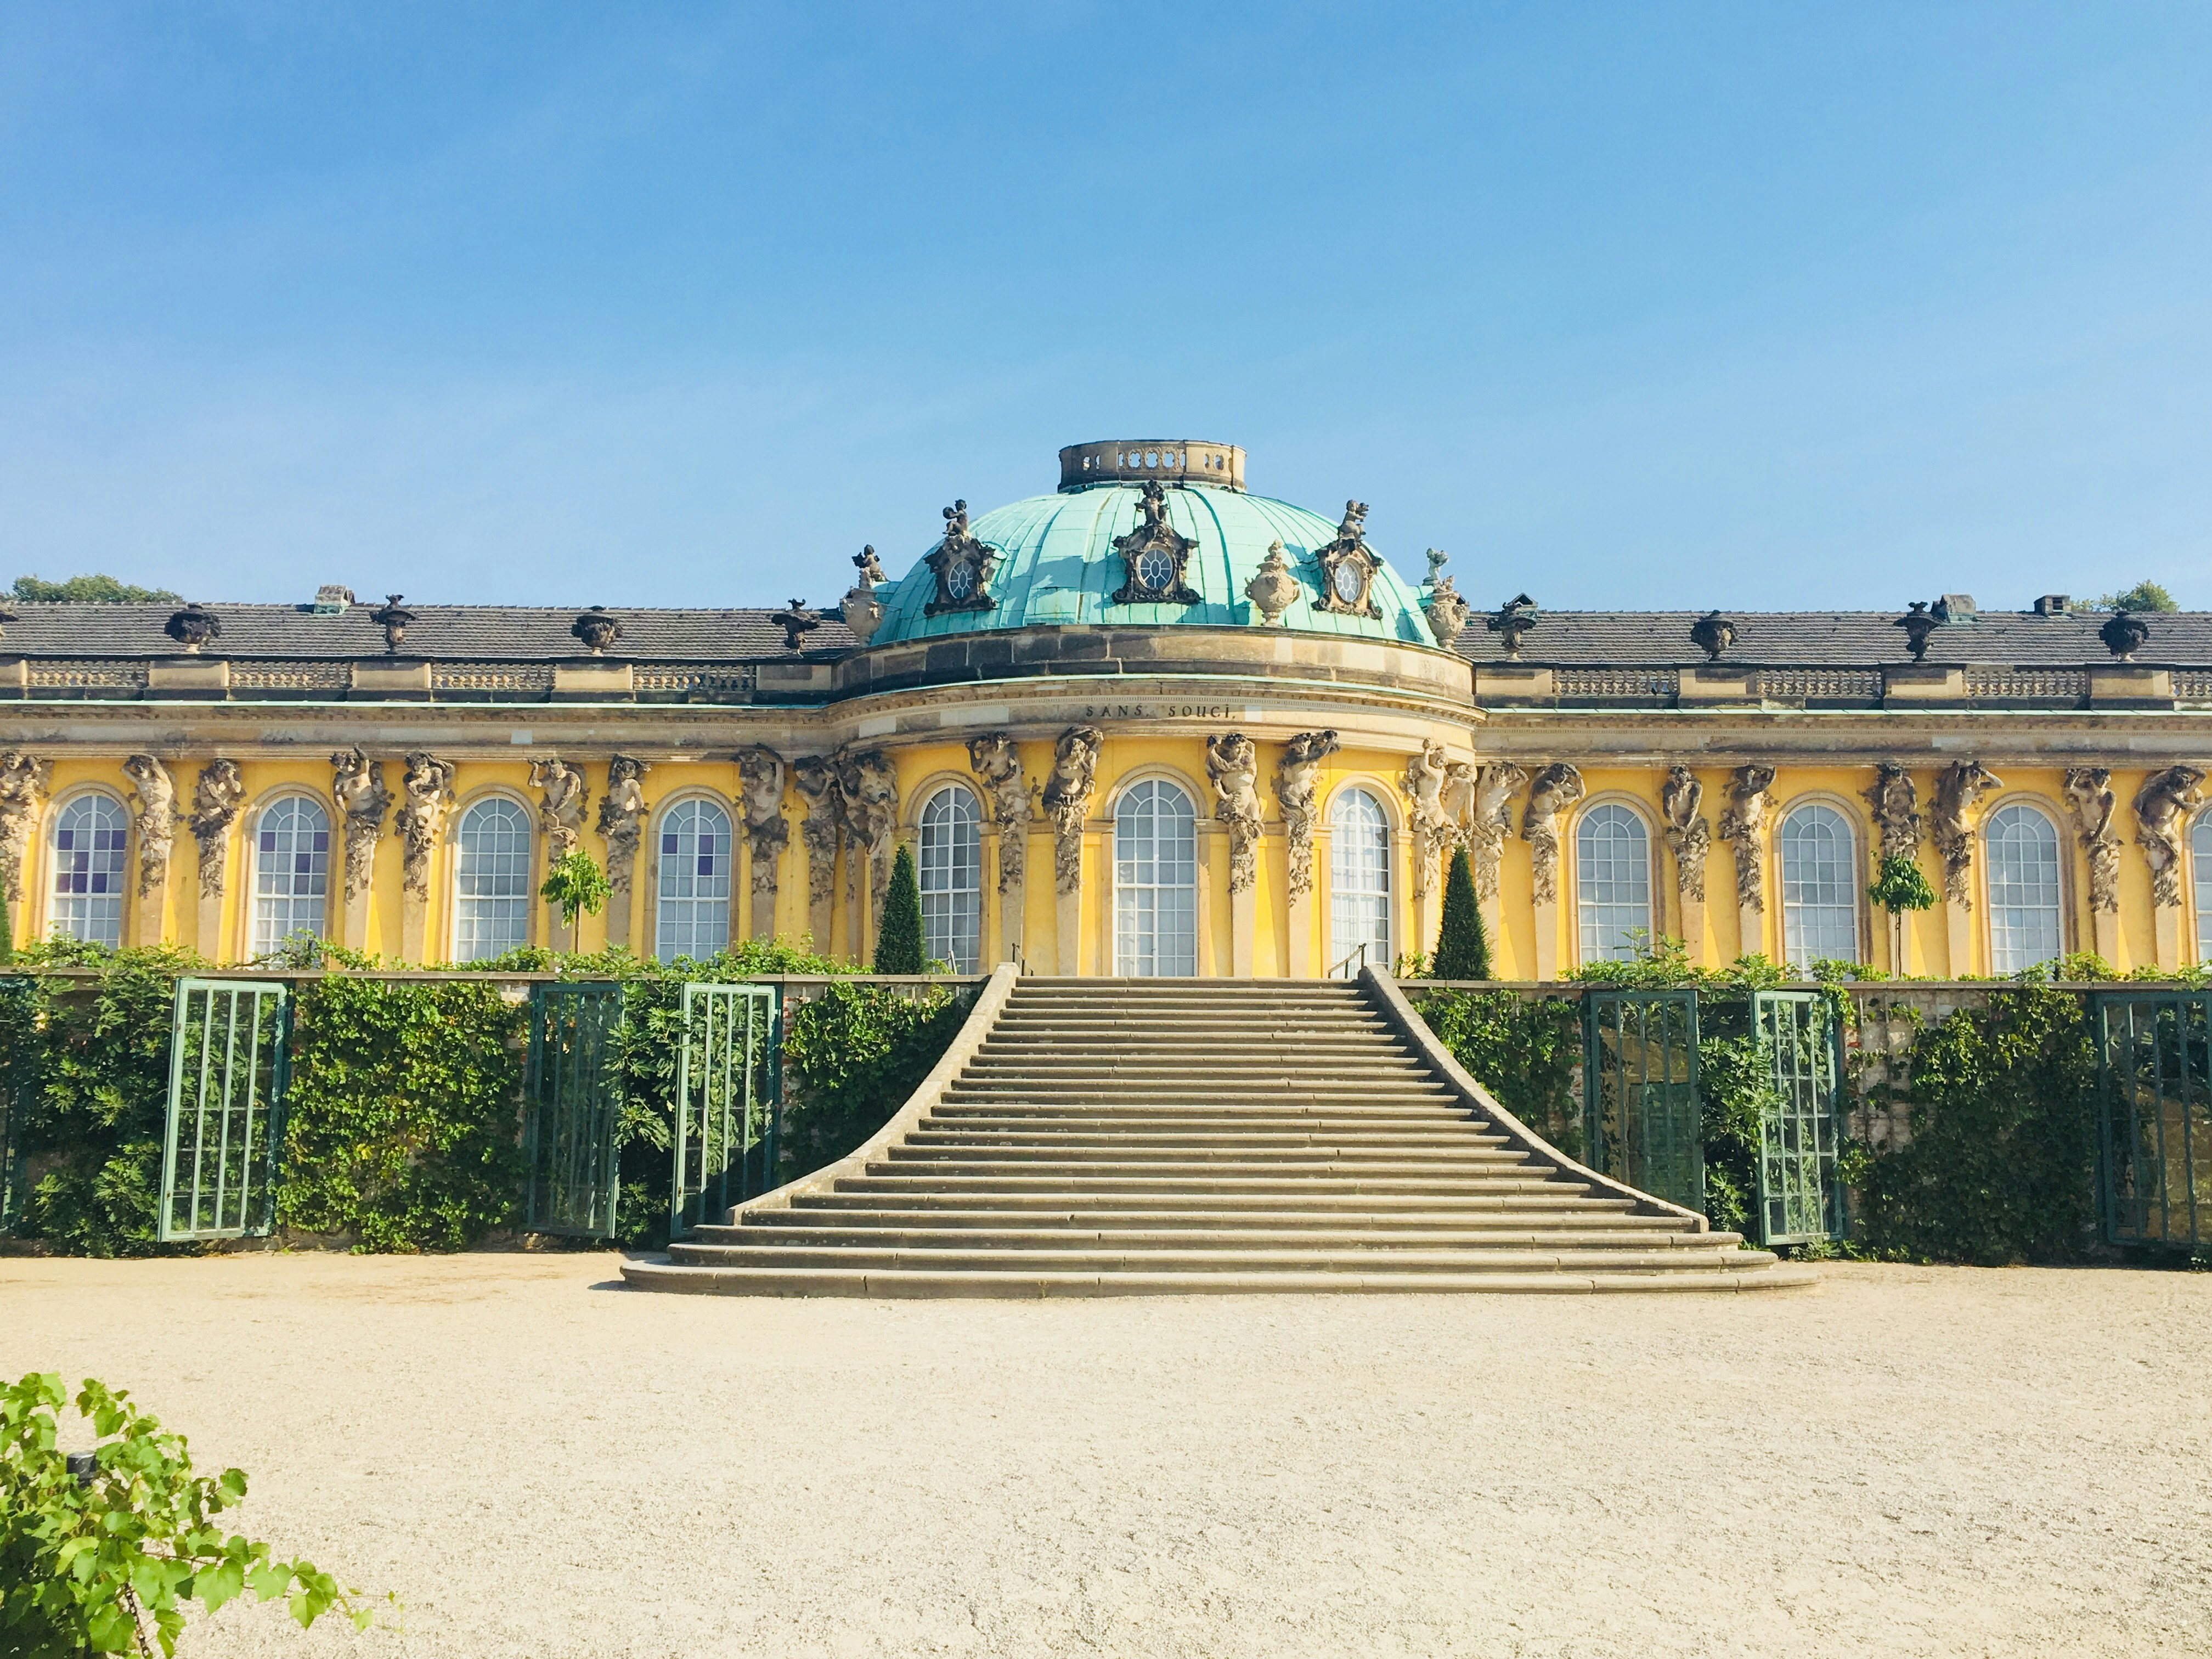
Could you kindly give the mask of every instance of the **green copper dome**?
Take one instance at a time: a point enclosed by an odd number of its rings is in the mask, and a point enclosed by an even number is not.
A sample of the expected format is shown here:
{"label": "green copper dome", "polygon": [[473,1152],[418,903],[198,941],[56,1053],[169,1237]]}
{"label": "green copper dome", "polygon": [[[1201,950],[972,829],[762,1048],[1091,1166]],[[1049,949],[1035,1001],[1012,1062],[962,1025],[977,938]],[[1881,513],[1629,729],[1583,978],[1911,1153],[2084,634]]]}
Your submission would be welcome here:
{"label": "green copper dome", "polygon": [[[894,585],[876,590],[886,611],[871,643],[881,644],[990,630],[1056,625],[1264,627],[1262,613],[1245,592],[1278,542],[1297,590],[1276,624],[1283,629],[1435,646],[1416,594],[1359,538],[1357,514],[1344,526],[1285,501],[1247,494],[1218,478],[1242,478],[1243,452],[1219,446],[1160,440],[1149,444],[1091,444],[1062,451],[1062,489],[991,510],[959,528],[966,512],[947,509],[950,535]],[[1328,593],[1322,553],[1352,545],[1373,569],[1363,597],[1376,615],[1324,607]],[[988,550],[989,570],[978,592],[971,569],[953,562],[944,581],[930,561],[975,543]],[[1340,574],[1346,602],[1361,598],[1357,574]],[[1164,532],[1146,532],[1147,491]],[[1176,552],[1182,554],[1179,582],[1171,571]]]}

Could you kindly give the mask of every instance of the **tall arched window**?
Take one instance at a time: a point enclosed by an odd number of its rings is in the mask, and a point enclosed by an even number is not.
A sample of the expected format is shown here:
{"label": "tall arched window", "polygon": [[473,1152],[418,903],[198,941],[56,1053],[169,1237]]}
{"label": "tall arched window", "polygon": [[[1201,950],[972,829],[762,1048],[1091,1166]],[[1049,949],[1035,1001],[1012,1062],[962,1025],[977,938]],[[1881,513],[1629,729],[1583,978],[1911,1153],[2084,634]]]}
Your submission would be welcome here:
{"label": "tall arched window", "polygon": [[104,794],[88,793],[66,803],[53,819],[52,929],[73,939],[116,947],[121,943],[127,825],[121,804]]}
{"label": "tall arched window", "polygon": [[532,895],[532,830],[528,812],[519,802],[494,795],[474,803],[462,816],[456,833],[454,958],[465,962],[490,959],[528,944]]}
{"label": "tall arched window", "polygon": [[253,843],[254,888],[252,954],[258,957],[270,953],[295,932],[325,938],[331,845],[330,817],[321,803],[306,795],[287,795],[268,804],[258,816]]}
{"label": "tall arched window", "polygon": [[2212,963],[2212,811],[2199,817],[2191,832],[2191,873],[2197,908],[2197,959],[2199,963]]}
{"label": "tall arched window", "polygon": [[1853,831],[1848,820],[1832,807],[1810,803],[1791,812],[1783,823],[1778,836],[1783,908],[1783,945],[1787,964],[1802,969],[1821,959],[1858,961],[1858,873]]}
{"label": "tall arched window", "polygon": [[919,877],[926,957],[950,963],[957,973],[975,973],[980,950],[981,908],[980,811],[975,793],[959,785],[946,785],[931,794],[921,812]]}
{"label": "tall arched window", "polygon": [[1115,973],[1122,976],[1191,975],[1196,973],[1195,905],[1195,815],[1190,798],[1172,782],[1148,778],[1125,791],[1116,807],[1115,830]]}
{"label": "tall arched window", "polygon": [[731,821],[726,810],[712,800],[692,798],[672,805],[661,820],[656,913],[656,954],[664,963],[685,957],[703,961],[727,947],[732,871]]}
{"label": "tall arched window", "polygon": [[1347,975],[1358,972],[1359,947],[1367,946],[1365,964],[1388,971],[1392,967],[1389,868],[1390,842],[1389,820],[1378,801],[1365,790],[1347,787],[1336,795],[1330,811],[1330,966]]}
{"label": "tall arched window", "polygon": [[1648,946],[1652,928],[1650,841],[1643,819],[1627,806],[1604,802],[1583,812],[1577,825],[1577,866],[1581,958],[1584,963],[1633,958],[1640,944]]}
{"label": "tall arched window", "polygon": [[2057,957],[2062,951],[2062,906],[2058,836],[2051,819],[2031,806],[2016,801],[1991,813],[1984,830],[1991,964],[1993,972],[2007,975]]}

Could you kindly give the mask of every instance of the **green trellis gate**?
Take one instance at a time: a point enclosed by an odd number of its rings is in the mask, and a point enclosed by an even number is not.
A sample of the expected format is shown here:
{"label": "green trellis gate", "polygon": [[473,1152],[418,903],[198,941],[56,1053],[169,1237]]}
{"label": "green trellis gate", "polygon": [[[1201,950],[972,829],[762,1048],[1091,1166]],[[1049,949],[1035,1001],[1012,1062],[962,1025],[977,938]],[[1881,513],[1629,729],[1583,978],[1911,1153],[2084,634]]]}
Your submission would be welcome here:
{"label": "green trellis gate", "polygon": [[1592,989],[1583,999],[1585,1137],[1590,1166],[1644,1192],[1700,1212],[1705,1207],[1702,1105],[1698,1085],[1697,998],[1693,989]]}
{"label": "green trellis gate", "polygon": [[271,981],[182,978],[176,982],[157,1237],[162,1243],[264,1236],[270,1231],[283,1118],[290,1000],[286,986]]}
{"label": "green trellis gate", "polygon": [[24,1176],[21,1146],[24,1125],[38,1083],[39,1046],[36,1038],[38,988],[36,981],[25,976],[0,977],[0,1236],[10,1232],[20,1218],[24,1200]]}
{"label": "green trellis gate", "polygon": [[618,1184],[616,1138],[620,1106],[614,1042],[623,1009],[623,987],[617,982],[539,983],[532,988],[530,1046],[526,1076],[526,1163],[529,1170],[525,1224],[532,1231],[605,1238],[614,1235]]}
{"label": "green trellis gate", "polygon": [[2106,1236],[2112,1243],[2193,1249],[2212,1241],[2212,1053],[2208,1053],[2208,993],[2109,991],[2092,994],[2099,1053],[2100,1186]]}
{"label": "green trellis gate", "polygon": [[1756,1215],[1759,1243],[1767,1246],[1843,1237],[1844,1230],[1844,1195],[1837,1163],[1840,1131],[1842,1057],[1839,1031],[1826,996],[1817,992],[1754,992],[1751,1000],[1752,1029],[1768,1067],[1771,1087],[1760,1112]]}
{"label": "green trellis gate", "polygon": [[781,1100],[779,994],[771,985],[692,983],[684,986],[673,1146],[670,1237],[689,1237],[702,1223],[775,1184]]}

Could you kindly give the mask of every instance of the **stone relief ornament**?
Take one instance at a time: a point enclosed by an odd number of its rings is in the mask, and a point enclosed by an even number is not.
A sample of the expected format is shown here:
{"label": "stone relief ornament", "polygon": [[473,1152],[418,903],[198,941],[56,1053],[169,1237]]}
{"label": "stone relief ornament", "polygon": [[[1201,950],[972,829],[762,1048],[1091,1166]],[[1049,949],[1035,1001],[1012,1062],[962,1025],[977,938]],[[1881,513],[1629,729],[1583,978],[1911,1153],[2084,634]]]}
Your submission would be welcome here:
{"label": "stone relief ornament", "polygon": [[548,864],[557,862],[577,849],[585,818],[587,787],[580,770],[562,761],[556,755],[531,761],[528,779],[530,785],[542,791],[538,817],[548,840]]}
{"label": "stone relief ornament", "polygon": [[1228,829],[1231,847],[1230,889],[1231,894],[1252,890],[1256,883],[1256,852],[1262,829],[1262,808],[1256,787],[1258,761],[1256,745],[1242,732],[1210,735],[1206,738],[1207,774],[1217,800],[1216,819]]}
{"label": "stone relief ornament", "polygon": [[1764,912],[1763,864],[1766,825],[1771,804],[1769,793],[1776,774],[1774,767],[1747,763],[1735,769],[1729,783],[1729,804],[1720,817],[1719,837],[1729,843],[1734,855],[1739,906],[1757,912]]}
{"label": "stone relief ornament", "polygon": [[896,827],[897,788],[895,769],[889,757],[881,750],[840,750],[836,757],[845,823],[866,853],[873,913],[879,916],[887,890]]}
{"label": "stone relief ornament", "polygon": [[1414,856],[1412,860],[1415,897],[1425,896],[1433,880],[1437,851],[1452,833],[1441,799],[1448,763],[1443,745],[1425,739],[1419,750],[1408,758],[1400,786],[1409,804],[1408,819]]}
{"label": "stone relief ornament", "polygon": [[0,753],[0,890],[12,904],[22,900],[21,872],[24,860],[51,779],[52,762],[18,750]]}
{"label": "stone relief ornament", "polygon": [[1531,783],[1528,804],[1523,813],[1522,835],[1531,847],[1534,901],[1539,904],[1557,902],[1559,854],[1559,813],[1585,793],[1585,785],[1577,770],[1571,763],[1555,763],[1540,770]]}
{"label": "stone relief ornament", "polygon": [[1304,593],[1303,586],[1288,566],[1283,543],[1279,538],[1271,543],[1261,567],[1244,588],[1245,594],[1259,614],[1264,625],[1278,625],[1283,615]]}
{"label": "stone relief ornament", "polygon": [[1529,778],[1525,769],[1511,763],[1496,762],[1483,764],[1479,772],[1468,830],[1478,896],[1492,900],[1498,896],[1503,841],[1512,834],[1511,798]]}
{"label": "stone relief ornament", "polygon": [[1380,612],[1370,595],[1381,562],[1364,541],[1364,520],[1369,509],[1365,503],[1348,500],[1335,539],[1314,553],[1324,574],[1322,610],[1334,613],[1379,617]]}
{"label": "stone relief ornament", "polygon": [[1142,521],[1127,533],[1113,540],[1113,546],[1124,560],[1125,580],[1109,599],[1112,604],[1197,604],[1201,597],[1185,583],[1186,562],[1197,543],[1176,532],[1167,521],[1164,489],[1156,479],[1144,482],[1139,503]]}
{"label": "stone relief ornament", "polygon": [[866,647],[882,620],[885,608],[874,594],[874,586],[884,580],[884,574],[872,546],[867,545],[852,560],[859,573],[853,586],[848,590],[841,606],[841,616],[861,647]]}
{"label": "stone relief ornament", "polygon": [[1933,803],[1931,835],[1944,863],[1946,900],[1971,908],[1972,835],[1965,819],[1981,797],[2002,786],[2001,781],[1974,760],[1957,762],[1939,774]]}
{"label": "stone relief ornament", "polygon": [[805,810],[800,834],[809,856],[808,879],[810,905],[817,907],[829,903],[834,893],[834,866],[842,818],[842,796],[834,762],[827,756],[799,757],[792,763],[791,781]]}
{"label": "stone relief ornament", "polygon": [[1079,888],[1082,827],[1094,786],[1096,767],[1104,738],[1097,727],[1073,727],[1065,732],[1056,744],[1054,765],[1043,791],[1042,805],[1054,821],[1055,837],[1055,878],[1057,890],[1063,895],[1075,893]]}
{"label": "stone relief ornament", "polygon": [[454,802],[457,764],[417,750],[406,754],[402,772],[400,805],[395,816],[395,834],[403,842],[403,890],[426,898],[429,891],[431,860],[446,815]]}
{"label": "stone relief ornament", "polygon": [[372,878],[375,846],[392,798],[384,786],[382,763],[370,761],[362,749],[357,746],[333,753],[330,758],[333,769],[332,797],[343,825],[344,896],[349,903],[368,891]]}
{"label": "stone relief ornament", "polygon": [[650,763],[616,753],[609,760],[607,787],[598,806],[597,829],[606,846],[606,872],[613,894],[625,898],[632,890],[636,856],[639,850],[647,806],[641,780]]}
{"label": "stone relief ornament", "polygon": [[417,620],[414,613],[404,609],[401,602],[404,595],[395,593],[387,595],[385,605],[369,614],[369,621],[384,630],[387,654],[396,654],[405,636],[407,629]]}
{"label": "stone relief ornament", "polygon": [[1664,840],[1676,859],[1679,891],[1685,899],[1703,902],[1705,897],[1705,866],[1711,838],[1711,826],[1702,815],[1704,786],[1689,768],[1679,765],[1671,767],[1661,790]]}
{"label": "stone relief ornament", "polygon": [[2118,886],[2121,841],[2111,824],[2117,801],[2110,785],[2111,772],[2106,768],[2071,768],[2065,772],[2063,790],[2079,841],[2088,865],[2091,907],[2093,911],[2111,914],[2118,910]]}
{"label": "stone relief ornament", "polygon": [[942,510],[946,525],[940,544],[923,561],[936,578],[936,594],[924,607],[925,615],[991,610],[995,603],[986,590],[999,556],[999,550],[970,536],[968,507],[963,499]]}
{"label": "stone relief ornament", "polygon": [[204,765],[196,780],[192,812],[186,822],[198,843],[198,865],[200,891],[204,898],[221,897],[225,889],[225,841],[242,807],[246,790],[237,763],[220,758]]}
{"label": "stone relief ornament", "polygon": [[1289,739],[1274,773],[1274,790],[1286,825],[1288,849],[1288,892],[1293,902],[1313,889],[1314,881],[1314,823],[1317,792],[1317,774],[1322,762],[1340,747],[1336,731],[1298,732]]}
{"label": "stone relief ornament", "polygon": [[2203,801],[2201,788],[2208,775],[2202,769],[2177,764],[2148,775],[2132,804],[2137,820],[2136,843],[2143,851],[2151,870],[2154,904],[2162,907],[2177,907],[2182,902],[2180,869],[2186,830],[2183,820]]}
{"label": "stone relief ornament", "polygon": [[623,632],[621,622],[603,606],[595,605],[589,611],[577,617],[572,625],[571,633],[594,655],[602,654]]}
{"label": "stone relief ornament", "polygon": [[1894,857],[1914,858],[1922,832],[1915,785],[1906,768],[1896,763],[1878,765],[1875,781],[1865,793],[1879,840],[1880,857],[1885,860]]}
{"label": "stone relief ornament", "polygon": [[988,733],[970,739],[967,744],[971,768],[982,784],[999,829],[999,891],[1003,895],[1024,880],[1027,831],[1031,815],[1030,795],[1022,773],[1018,746],[1010,734]]}
{"label": "stone relief ornament", "polygon": [[1539,610],[1532,598],[1524,592],[1505,602],[1498,611],[1487,617],[1486,625],[1489,630],[1499,635],[1504,655],[1509,659],[1518,659],[1521,640],[1540,620]]}
{"label": "stone relief ornament", "polygon": [[139,866],[138,894],[143,899],[160,893],[165,886],[173,847],[177,813],[175,785],[166,766],[155,756],[138,754],[125,758],[122,769],[133,782]]}
{"label": "stone relief ornament", "polygon": [[742,813],[746,828],[751,860],[751,890],[756,893],[773,893],[777,888],[778,860],[789,839],[789,825],[782,810],[786,771],[782,757],[765,746],[751,745],[737,751],[736,759],[739,773]]}

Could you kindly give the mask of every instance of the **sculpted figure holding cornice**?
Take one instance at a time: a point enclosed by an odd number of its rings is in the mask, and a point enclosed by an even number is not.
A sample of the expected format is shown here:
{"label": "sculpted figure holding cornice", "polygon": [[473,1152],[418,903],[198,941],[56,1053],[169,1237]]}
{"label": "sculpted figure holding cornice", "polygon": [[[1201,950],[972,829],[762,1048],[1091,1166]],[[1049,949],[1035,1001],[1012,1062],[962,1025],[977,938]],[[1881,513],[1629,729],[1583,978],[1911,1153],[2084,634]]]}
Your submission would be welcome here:
{"label": "sculpted figure holding cornice", "polygon": [[2116,804],[2109,768],[2071,768],[2065,774],[2064,792],[2078,839],[2088,865],[2091,907],[2093,911],[2115,915],[2118,909],[2118,885],[2121,840],[2111,826]]}
{"label": "sculpted figure holding cornice", "polygon": [[778,881],[778,859],[788,842],[789,826],[782,811],[786,767],[781,756],[765,746],[751,745],[737,751],[736,759],[739,772],[742,813],[746,826],[751,860],[751,890],[757,894],[775,892]]}
{"label": "sculpted figure holding cornice", "polygon": [[1880,856],[1884,860],[1899,857],[1911,860],[1917,853],[1921,830],[1915,785],[1905,766],[1890,762],[1878,766],[1875,781],[1865,793],[1880,841]]}
{"label": "sculpted figure holding cornice", "polygon": [[1769,792],[1777,772],[1772,766],[1748,764],[1737,768],[1731,775],[1729,805],[1721,816],[1719,836],[1730,844],[1735,864],[1739,906],[1757,912],[1764,912],[1763,867],[1764,842],[1770,805]]}
{"label": "sculpted figure holding cornice", "polygon": [[174,783],[164,763],[150,754],[137,754],[125,758],[122,769],[132,781],[136,802],[135,823],[139,857],[138,894],[143,899],[160,893],[165,885],[173,848],[176,818]]}
{"label": "sculpted figure holding cornice", "polygon": [[1206,769],[1217,799],[1216,818],[1228,829],[1231,846],[1231,893],[1249,891],[1256,884],[1256,849],[1262,826],[1262,809],[1256,788],[1258,757],[1255,744],[1242,732],[1209,735],[1206,739]]}
{"label": "sculpted figure holding cornice", "polygon": [[2002,787],[2002,781],[1974,760],[1956,762],[1938,775],[1932,811],[1931,836],[1944,861],[1946,900],[1971,908],[1971,871],[1972,858],[1972,834],[1966,822],[1967,815],[1983,796]]}
{"label": "sculpted figure holding cornice", "polygon": [[896,826],[897,786],[895,769],[889,757],[881,750],[841,750],[836,757],[846,824],[866,849],[873,914],[879,915],[887,889]]}
{"label": "sculpted figure holding cornice", "polygon": [[563,762],[556,755],[530,762],[529,783],[542,791],[538,817],[548,842],[549,863],[558,861],[577,849],[584,822],[586,802],[586,786],[580,770]]}
{"label": "sculpted figure holding cornice", "polygon": [[1289,740],[1275,770],[1274,790],[1285,822],[1288,848],[1288,893],[1293,901],[1312,890],[1314,873],[1314,823],[1317,792],[1317,775],[1322,763],[1339,748],[1338,734],[1333,730],[1297,733]]}
{"label": "sculpted figure holding cornice", "polygon": [[2149,775],[2132,803],[2138,822],[2136,842],[2142,849],[2151,870],[2154,903],[2161,907],[2179,906],[2181,902],[2180,868],[2185,817],[2203,803],[2201,787],[2208,776],[2203,770],[2178,764]]}
{"label": "sculpted figure holding cornice", "polygon": [[647,806],[641,779],[650,763],[617,753],[609,759],[607,790],[601,798],[597,816],[597,828],[606,846],[606,873],[614,895],[627,896],[632,890],[635,861]]}
{"label": "sculpted figure holding cornice", "polygon": [[384,818],[392,798],[383,784],[381,763],[370,761],[362,749],[356,746],[334,753],[331,757],[333,772],[332,797],[344,826],[344,895],[349,903],[367,891],[372,880],[375,842],[381,836]]}
{"label": "sculpted figure holding cornice", "polygon": [[1001,732],[985,734],[970,739],[967,745],[972,769],[981,782],[991,805],[994,820],[999,826],[999,890],[1003,896],[1024,878],[1027,830],[1031,816],[1030,793],[1023,776],[1018,746],[1010,734]]}
{"label": "sculpted figure holding cornice", "polygon": [[1415,897],[1425,896],[1435,877],[1437,855],[1441,846],[1449,838],[1450,826],[1445,816],[1442,798],[1448,763],[1446,752],[1441,744],[1425,739],[1419,750],[1408,758],[1401,786],[1409,803],[1408,815],[1413,845],[1413,871]]}
{"label": "sculpted figure holding cornice", "polygon": [[1512,834],[1511,797],[1529,778],[1524,769],[1506,761],[1484,763],[1478,776],[1468,828],[1478,896],[1492,900],[1498,896],[1503,841]]}
{"label": "sculpted figure holding cornice", "polygon": [[403,890],[426,896],[429,890],[431,859],[446,815],[455,800],[456,763],[436,757],[424,750],[406,754],[401,781],[402,802],[395,817],[395,833],[403,842]]}
{"label": "sculpted figure holding cornice", "polygon": [[1534,902],[1540,905],[1557,902],[1560,845],[1558,821],[1559,812],[1585,794],[1585,785],[1576,768],[1565,763],[1553,763],[1537,773],[1531,785],[1528,801],[1523,815],[1522,834],[1531,848]]}
{"label": "sculpted figure holding cornice", "polygon": [[800,756],[792,763],[792,784],[806,811],[800,832],[808,854],[808,882],[810,905],[817,908],[829,903],[833,896],[836,858],[842,814],[842,795],[833,760],[825,755]]}
{"label": "sculpted figure holding cornice", "polygon": [[242,808],[246,790],[240,769],[234,761],[219,758],[203,766],[195,784],[194,809],[187,823],[198,843],[198,860],[200,889],[203,898],[218,898],[223,894],[225,884],[225,842],[228,832]]}
{"label": "sculpted figure holding cornice", "polygon": [[1702,902],[1705,897],[1705,867],[1711,836],[1711,826],[1702,815],[1703,783],[1687,766],[1672,766],[1660,792],[1664,823],[1663,838],[1676,859],[1679,891],[1685,899]]}
{"label": "sculpted figure holding cornice", "polygon": [[0,888],[11,903],[21,902],[21,866],[51,777],[52,762],[20,750],[0,754]]}
{"label": "sculpted figure holding cornice", "polygon": [[1073,727],[1065,732],[1056,744],[1054,767],[1043,793],[1042,804],[1054,820],[1055,833],[1055,874],[1057,890],[1063,895],[1075,893],[1079,888],[1082,827],[1094,786],[1095,770],[1104,738],[1097,728]]}

